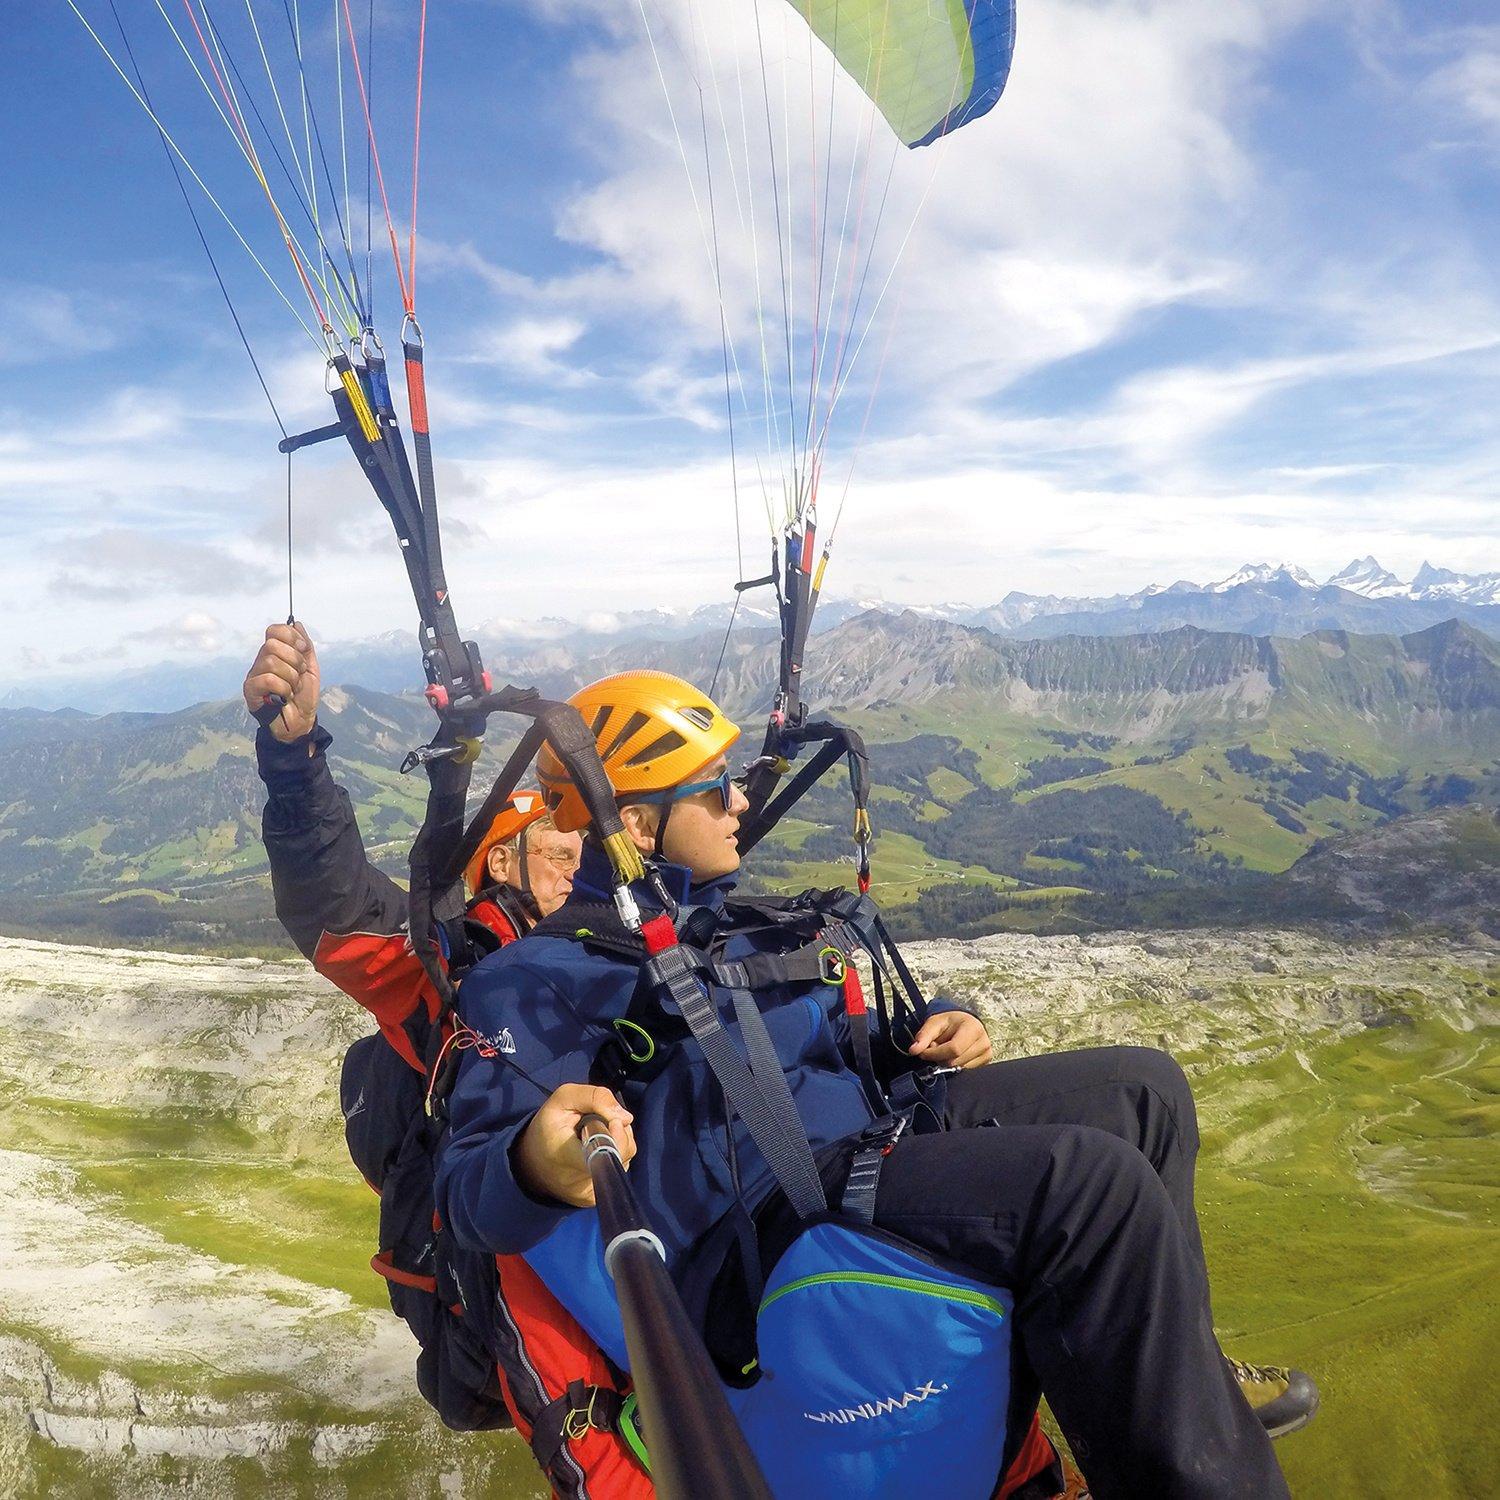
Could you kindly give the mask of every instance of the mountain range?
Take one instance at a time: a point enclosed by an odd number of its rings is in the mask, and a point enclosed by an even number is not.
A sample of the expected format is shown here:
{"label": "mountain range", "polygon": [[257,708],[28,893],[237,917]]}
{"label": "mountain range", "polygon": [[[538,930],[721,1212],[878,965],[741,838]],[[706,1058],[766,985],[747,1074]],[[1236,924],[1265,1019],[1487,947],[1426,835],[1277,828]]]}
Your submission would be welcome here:
{"label": "mountain range", "polygon": [[[822,635],[872,611],[893,617],[909,612],[930,620],[978,627],[1017,639],[1050,639],[1068,635],[1117,636],[1168,632],[1183,627],[1291,638],[1320,630],[1401,635],[1455,618],[1500,639],[1500,573],[1462,574],[1424,564],[1410,581],[1402,581],[1371,557],[1363,557],[1321,583],[1295,564],[1250,563],[1207,585],[1182,580],[1129,593],[1094,597],[1009,593],[996,604],[939,603],[913,607],[873,598],[824,598],[818,609],[814,628]],[[733,621],[733,636],[778,628],[774,599],[764,592],[742,595],[737,608],[728,603],[588,614],[580,618],[493,619],[472,632],[496,676],[518,681],[581,660],[619,660],[619,648],[715,638],[715,655]],[[253,648],[247,644],[243,654],[195,660],[174,657],[151,667],[98,675],[57,673],[13,683],[0,692],[0,707],[53,709],[70,706],[94,712],[170,711],[235,693]],[[325,677],[395,694],[420,686],[420,662],[409,631],[394,630],[366,639],[319,641]]]}
{"label": "mountain range", "polygon": [[1202,585],[1182,579],[1169,585],[1151,585],[1134,593],[1099,597],[1036,596],[1012,591],[996,605],[968,612],[964,619],[1007,634],[1049,636],[1073,633],[1127,634],[1170,629],[1186,623],[1210,630],[1229,629],[1288,636],[1319,628],[1377,632],[1405,632],[1450,618],[1461,618],[1492,634],[1500,634],[1500,573],[1464,575],[1424,564],[1410,581],[1402,581],[1370,555],[1354,561],[1321,583],[1305,570],[1289,562],[1247,564],[1221,579]]}
{"label": "mountain range", "polygon": [[[1149,635],[1018,639],[950,621],[870,611],[826,632],[807,671],[808,700],[858,727],[872,748],[877,892],[907,931],[940,934],[1191,919],[1203,892],[1226,891],[1284,871],[1323,840],[1357,835],[1396,818],[1463,803],[1500,803],[1500,642],[1455,621],[1401,637],[1324,631],[1293,639],[1182,628]],[[267,898],[249,720],[236,699],[162,715],[0,710],[0,922],[12,930],[263,947],[280,941]],[[333,734],[336,772],[354,800],[370,854],[398,875],[421,812],[423,786],[394,768],[433,728],[424,700],[350,685],[326,688],[319,716]],[[738,633],[725,651],[720,633],[579,652],[563,641],[536,648],[523,676],[556,697],[600,673],[645,664],[704,681],[718,668],[720,699],[747,726],[746,759],[776,679],[777,637],[764,628]],[[826,784],[758,849],[751,874],[764,885],[801,888],[848,878],[848,796]],[[515,727],[497,723],[476,786],[513,741]]]}

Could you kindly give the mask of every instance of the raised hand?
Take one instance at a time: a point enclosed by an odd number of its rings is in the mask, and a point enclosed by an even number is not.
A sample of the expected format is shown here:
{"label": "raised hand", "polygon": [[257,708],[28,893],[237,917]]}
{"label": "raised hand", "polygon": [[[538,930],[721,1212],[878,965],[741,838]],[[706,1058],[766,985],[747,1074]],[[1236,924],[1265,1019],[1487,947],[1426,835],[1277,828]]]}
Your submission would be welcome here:
{"label": "raised hand", "polygon": [[315,725],[320,688],[320,677],[315,649],[307,632],[299,623],[271,625],[243,684],[244,700],[252,714],[270,699],[279,697],[285,706],[268,727],[277,741],[290,742],[309,734]]}

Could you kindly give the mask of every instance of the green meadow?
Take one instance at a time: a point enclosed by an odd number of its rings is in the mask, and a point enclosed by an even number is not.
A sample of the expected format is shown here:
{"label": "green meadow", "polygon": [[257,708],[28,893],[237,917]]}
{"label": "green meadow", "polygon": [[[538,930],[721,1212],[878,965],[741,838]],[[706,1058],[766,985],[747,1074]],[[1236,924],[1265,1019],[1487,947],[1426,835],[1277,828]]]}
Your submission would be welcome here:
{"label": "green meadow", "polygon": [[1386,1023],[1322,1046],[1284,1051],[1247,1066],[1204,1066],[1197,1080],[1206,1131],[1199,1206],[1214,1276],[1217,1319],[1225,1345],[1242,1358],[1299,1365],[1315,1375],[1324,1394],[1323,1408],[1311,1428],[1285,1440],[1279,1449],[1294,1495],[1468,1497],[1488,1492],[1500,1467],[1500,1436],[1475,1403],[1500,1361],[1500,1245],[1495,1218],[1500,1186],[1496,1146],[1500,1061],[1494,1029],[1468,1032],[1397,1010]]}
{"label": "green meadow", "polygon": [[[0,1493],[19,1496],[274,1495],[539,1496],[525,1450],[510,1433],[461,1437],[441,1430],[410,1387],[411,1342],[385,1309],[383,1284],[368,1271],[377,1202],[346,1164],[330,1081],[345,1030],[329,1023],[339,1002],[287,965],[262,968],[279,992],[262,1006],[247,981],[231,1006],[197,1011],[194,1047],[179,1053],[154,1028],[176,1005],[131,955],[101,956],[92,983],[141,984],[139,1073],[116,1088],[71,1062],[71,1030],[58,1045],[49,1007],[72,1011],[74,1030],[95,1040],[117,1022],[88,1016],[89,996],[70,990],[65,955],[30,949],[30,987],[3,982],[0,1188],[33,1208],[0,1230]],[[1171,1045],[1194,1076],[1205,1134],[1199,1200],[1224,1345],[1242,1358],[1298,1364],[1316,1375],[1325,1399],[1316,1423],[1278,1448],[1295,1496],[1467,1498],[1487,1492],[1500,1465],[1500,1439],[1478,1400],[1499,1360],[1500,1240],[1496,1234],[1499,968],[1483,955],[1408,940],[1399,950],[1234,936],[1206,974],[1204,949],[1125,935],[1107,951],[1066,939],[996,938],[965,951],[940,943],[918,945],[921,967],[986,1010],[1002,1052],[1122,1040]],[[174,1341],[161,1331],[176,1318],[191,1330]]]}

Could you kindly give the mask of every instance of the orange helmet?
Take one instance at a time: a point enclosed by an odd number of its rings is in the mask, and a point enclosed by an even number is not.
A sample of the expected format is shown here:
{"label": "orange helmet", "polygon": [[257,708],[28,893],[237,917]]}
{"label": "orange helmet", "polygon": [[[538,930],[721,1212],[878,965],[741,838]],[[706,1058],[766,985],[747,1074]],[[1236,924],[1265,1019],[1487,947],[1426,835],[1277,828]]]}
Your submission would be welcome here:
{"label": "orange helmet", "polygon": [[547,807],[541,793],[533,790],[515,791],[495,816],[482,840],[464,868],[464,881],[470,896],[476,895],[488,882],[487,862],[490,853],[497,847],[515,838],[524,830],[546,815]]}
{"label": "orange helmet", "polygon": [[[689,781],[737,741],[741,732],[705,694],[680,678],[659,671],[637,670],[609,676],[580,690],[569,699],[591,729],[610,783],[618,797],[628,800],[631,794],[667,791]],[[591,818],[565,766],[549,745],[544,743],[535,763],[538,779],[557,828],[567,833],[587,827]]]}

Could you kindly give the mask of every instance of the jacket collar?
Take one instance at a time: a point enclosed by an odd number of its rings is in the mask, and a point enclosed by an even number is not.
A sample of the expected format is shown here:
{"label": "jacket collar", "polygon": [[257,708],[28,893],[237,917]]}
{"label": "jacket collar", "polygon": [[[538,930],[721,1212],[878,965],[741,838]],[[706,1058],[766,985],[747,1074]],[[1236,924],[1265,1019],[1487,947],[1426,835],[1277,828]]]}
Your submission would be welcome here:
{"label": "jacket collar", "polygon": [[[717,911],[737,883],[737,874],[732,874],[694,885],[691,870],[653,855],[646,862],[677,906],[704,906]],[[586,838],[569,901],[611,902],[613,894],[612,870],[607,856],[594,840]],[[634,882],[632,889],[642,909],[653,914],[662,911],[662,903],[653,883],[648,880]]]}

